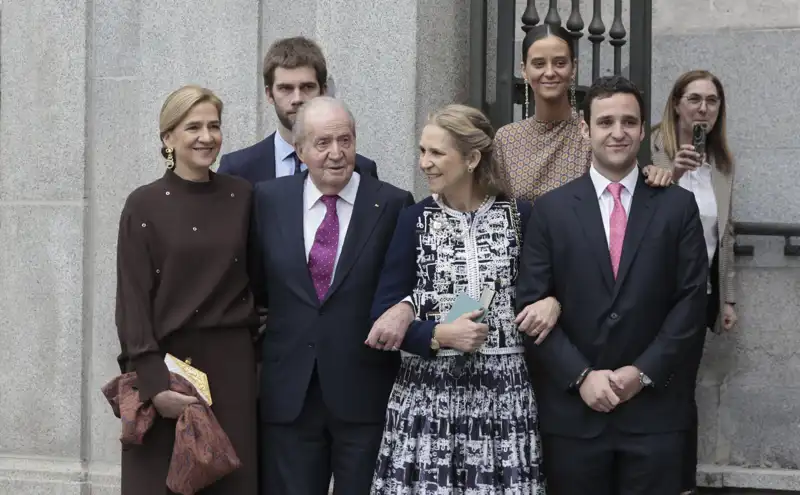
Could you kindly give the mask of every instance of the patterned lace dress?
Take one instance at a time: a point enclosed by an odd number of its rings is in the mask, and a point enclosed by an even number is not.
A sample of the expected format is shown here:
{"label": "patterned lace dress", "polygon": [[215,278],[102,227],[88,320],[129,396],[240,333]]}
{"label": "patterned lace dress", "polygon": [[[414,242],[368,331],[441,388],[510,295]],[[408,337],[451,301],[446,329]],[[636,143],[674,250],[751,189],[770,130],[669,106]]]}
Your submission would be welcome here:
{"label": "patterned lace dress", "polygon": [[520,202],[516,211],[508,201],[490,198],[474,213],[464,213],[449,209],[433,196],[404,211],[399,218],[397,228],[382,276],[382,285],[393,286],[396,293],[410,294],[417,317],[416,325],[434,325],[444,319],[458,294],[466,293],[477,300],[485,286],[496,287],[497,293],[485,320],[490,329],[487,341],[477,352],[467,355],[452,349],[441,349],[438,354],[418,355],[403,352],[402,363],[391,394],[371,494],[392,495],[544,495],[545,489],[540,464],[541,449],[538,431],[537,407],[523,354],[522,335],[514,325],[515,282],[520,248],[518,241],[530,212],[530,204]]}
{"label": "patterned lace dress", "polygon": [[575,112],[569,120],[547,122],[537,120],[533,117],[506,125],[497,131],[495,139],[495,158],[506,175],[512,192],[515,198],[533,202],[539,196],[579,177],[586,173],[591,162],[591,151],[589,143],[582,135],[580,129],[580,117]]}

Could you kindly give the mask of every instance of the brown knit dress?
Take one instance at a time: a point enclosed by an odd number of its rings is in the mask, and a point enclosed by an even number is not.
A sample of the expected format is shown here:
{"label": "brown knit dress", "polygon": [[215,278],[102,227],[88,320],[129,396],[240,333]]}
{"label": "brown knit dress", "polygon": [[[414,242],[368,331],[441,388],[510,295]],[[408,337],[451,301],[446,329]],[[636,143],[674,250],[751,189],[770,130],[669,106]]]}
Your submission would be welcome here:
{"label": "brown knit dress", "polygon": [[[137,371],[140,395],[145,401],[168,387],[168,372],[163,362],[164,353],[168,352],[183,360],[191,357],[191,364],[208,375],[213,404],[212,409],[242,462],[242,468],[202,491],[202,495],[255,495],[257,491],[256,375],[252,331],[255,320],[246,267],[246,251],[252,192],[250,184],[239,178],[211,173],[209,182],[188,182],[168,170],[161,179],[137,189],[128,197],[121,216],[118,246],[117,327],[122,350],[119,360],[122,371]],[[174,441],[176,421],[159,417],[141,446],[124,446],[122,453],[122,495],[167,495],[166,479]]]}

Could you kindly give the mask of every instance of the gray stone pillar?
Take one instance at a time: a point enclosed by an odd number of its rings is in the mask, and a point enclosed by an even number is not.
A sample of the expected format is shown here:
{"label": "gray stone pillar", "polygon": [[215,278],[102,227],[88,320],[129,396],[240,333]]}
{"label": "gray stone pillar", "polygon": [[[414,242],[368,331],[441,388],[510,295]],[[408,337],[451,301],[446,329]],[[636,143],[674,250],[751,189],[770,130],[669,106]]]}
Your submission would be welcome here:
{"label": "gray stone pillar", "polygon": [[0,82],[0,232],[0,377],[0,493],[47,492],[49,480],[58,480],[62,494],[79,494],[81,458],[89,451],[80,428],[84,417],[85,341],[84,235],[87,210],[84,195],[87,172],[85,165],[87,117],[86,104],[86,4],[53,0],[33,0],[22,2],[4,2],[2,24],[2,78]]}

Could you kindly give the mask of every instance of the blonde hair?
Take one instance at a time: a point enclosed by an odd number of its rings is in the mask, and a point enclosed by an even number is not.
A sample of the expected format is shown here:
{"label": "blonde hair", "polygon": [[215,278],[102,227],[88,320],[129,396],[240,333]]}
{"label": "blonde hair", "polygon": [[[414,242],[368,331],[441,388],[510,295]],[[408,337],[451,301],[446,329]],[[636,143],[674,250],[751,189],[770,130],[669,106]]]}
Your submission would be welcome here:
{"label": "blonde hair", "polygon": [[715,85],[720,101],[720,105],[716,122],[707,137],[707,145],[708,155],[713,161],[714,166],[723,173],[730,174],[733,168],[734,162],[727,142],[726,123],[726,101],[724,89],[719,79],[709,71],[703,70],[692,70],[681,75],[674,84],[667,100],[661,121],[652,127],[652,131],[659,135],[665,153],[670,160],[674,160],[679,147],[677,133],[678,120],[676,108],[684,94],[687,86],[691,83],[698,80],[709,80]]}
{"label": "blonde hair", "polygon": [[166,99],[161,109],[159,120],[160,137],[162,141],[161,153],[166,158],[165,146],[163,144],[163,139],[167,133],[172,131],[185,119],[188,114],[196,105],[207,102],[211,103],[216,107],[221,121],[223,107],[223,103],[211,90],[195,85],[188,85],[180,88],[169,95]]}
{"label": "blonde hair", "polygon": [[465,157],[474,151],[478,151],[481,157],[478,165],[474,172],[476,184],[491,195],[503,195],[507,194],[506,182],[503,174],[493,157],[494,145],[494,131],[488,119],[481,111],[469,106],[458,104],[450,104],[436,111],[429,116],[427,123],[444,129],[453,139],[459,152]]}

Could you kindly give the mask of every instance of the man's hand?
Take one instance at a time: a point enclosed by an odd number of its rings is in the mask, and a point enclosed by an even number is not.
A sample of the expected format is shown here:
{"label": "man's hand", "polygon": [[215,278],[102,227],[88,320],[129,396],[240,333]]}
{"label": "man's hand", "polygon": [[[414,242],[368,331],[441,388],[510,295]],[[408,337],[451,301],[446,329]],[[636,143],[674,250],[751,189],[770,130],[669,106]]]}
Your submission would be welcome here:
{"label": "man's hand", "polygon": [[655,187],[666,187],[673,183],[673,174],[671,170],[654,166],[655,165],[649,165],[644,167],[642,172],[646,179],[645,182],[649,185]]}
{"label": "man's hand", "polygon": [[415,315],[412,306],[406,302],[401,302],[396,304],[383,313],[373,326],[369,334],[365,344],[375,349],[382,350],[398,350],[404,338],[409,325],[413,322]]}
{"label": "man's hand", "polygon": [[535,344],[538,345],[545,339],[555,325],[560,315],[561,311],[560,305],[554,297],[548,297],[527,306],[522,310],[513,322],[518,325],[519,330],[531,337],[536,338]]}
{"label": "man's hand", "polygon": [[586,404],[595,411],[607,413],[611,411],[620,403],[620,399],[612,389],[610,379],[612,375],[612,371],[608,370],[596,370],[590,372],[584,380],[579,389],[581,397]]}
{"label": "man's hand", "polygon": [[623,402],[627,401],[634,397],[642,390],[642,386],[640,378],[640,370],[634,366],[625,366],[614,371],[610,376],[610,382],[614,391]]}
{"label": "man's hand", "polygon": [[724,330],[728,331],[732,329],[735,325],[737,323],[738,319],[734,305],[728,303],[723,304],[722,317],[722,326]]}

